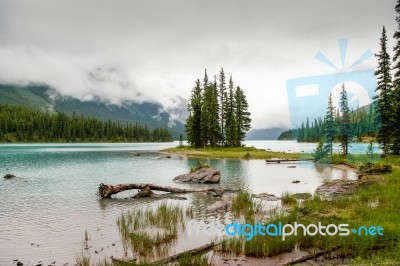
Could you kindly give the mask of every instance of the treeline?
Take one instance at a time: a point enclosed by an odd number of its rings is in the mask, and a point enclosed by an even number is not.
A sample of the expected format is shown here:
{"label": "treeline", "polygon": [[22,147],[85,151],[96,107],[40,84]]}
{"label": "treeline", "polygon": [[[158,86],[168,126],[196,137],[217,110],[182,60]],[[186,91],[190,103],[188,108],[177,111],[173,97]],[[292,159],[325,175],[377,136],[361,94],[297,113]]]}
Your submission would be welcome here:
{"label": "treeline", "polygon": [[187,139],[190,145],[196,147],[214,147],[219,146],[236,147],[241,146],[247,132],[250,128],[251,121],[248,103],[244,92],[239,86],[235,87],[231,76],[227,87],[225,74],[222,68],[219,74],[219,83],[214,75],[214,81],[210,83],[206,69],[202,84],[199,79],[196,81],[189,102],[189,117],[186,122]]}
{"label": "treeline", "polygon": [[[377,114],[377,102],[373,102],[372,104],[353,110],[349,113],[350,119],[349,125],[351,132],[351,141],[362,141],[363,137],[368,137],[375,138],[380,126],[379,120]],[[286,131],[279,136],[278,140],[296,140],[299,142],[317,142],[323,137],[324,119],[319,117],[310,122],[310,118],[307,118],[306,122],[303,122],[300,128]],[[339,109],[336,109],[335,116],[334,114],[335,127],[339,130],[341,119]]]}
{"label": "treeline", "polygon": [[172,141],[171,133],[167,129],[163,128],[150,129],[146,126],[129,123],[123,123],[108,121],[103,121],[93,118],[79,116],[74,113],[71,117],[63,113],[53,113],[45,112],[24,107],[0,105],[0,142],[163,142]]}
{"label": "treeline", "polygon": [[[395,9],[397,14],[396,21],[398,24],[398,28],[393,35],[395,43],[394,49],[393,67],[389,53],[388,53],[386,29],[383,27],[380,43],[381,48],[379,54],[376,55],[378,59],[378,67],[375,73],[377,80],[378,86],[376,90],[378,93],[376,99],[378,103],[379,114],[378,118],[381,124],[381,128],[378,132],[377,139],[382,149],[384,155],[389,154],[400,154],[400,0],[398,0]],[[392,70],[395,73],[392,75]]]}

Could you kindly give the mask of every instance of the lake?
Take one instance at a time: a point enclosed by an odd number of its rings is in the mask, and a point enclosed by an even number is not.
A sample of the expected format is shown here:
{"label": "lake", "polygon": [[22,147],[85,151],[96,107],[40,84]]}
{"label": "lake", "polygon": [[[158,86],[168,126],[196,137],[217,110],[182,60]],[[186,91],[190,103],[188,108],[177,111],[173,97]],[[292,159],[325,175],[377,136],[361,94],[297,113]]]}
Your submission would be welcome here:
{"label": "lake", "polygon": [[[197,160],[175,156],[170,159],[161,158],[158,150],[179,145],[175,143],[106,144],[0,144],[0,176],[10,173],[15,174],[16,178],[9,180],[0,178],[0,265],[15,265],[14,259],[18,259],[26,265],[35,265],[40,261],[47,265],[55,261],[55,265],[74,264],[76,253],[82,251],[85,230],[89,232],[92,258],[99,259],[112,256],[122,258],[123,252],[116,223],[116,219],[121,213],[138,206],[156,204],[151,200],[142,199],[138,200],[127,199],[133,192],[124,192],[116,198],[101,200],[96,196],[97,188],[100,183],[113,184],[136,182],[185,187],[205,185],[174,184],[171,180],[176,176],[189,171],[191,167],[197,165]],[[254,193],[266,192],[279,196],[284,192],[313,192],[325,180],[335,178],[352,179],[356,178],[355,174],[334,168],[315,168],[313,164],[307,163],[289,169],[286,164],[267,164],[262,160],[213,160],[205,159],[207,163],[221,170],[221,186],[226,187],[247,189]],[[220,228],[230,218],[209,212],[205,209],[214,202],[205,195],[193,194],[181,204],[192,204],[197,214],[199,227],[205,230],[207,221]],[[315,144],[304,144],[291,141],[247,141],[246,146],[289,152],[309,151],[315,148]],[[186,245],[177,245],[176,251],[198,246],[201,242],[206,243],[211,237],[198,236],[195,241],[187,237],[182,240]],[[353,144],[351,149],[358,153],[366,152],[367,144]],[[300,180],[300,184],[293,184],[292,180]]]}

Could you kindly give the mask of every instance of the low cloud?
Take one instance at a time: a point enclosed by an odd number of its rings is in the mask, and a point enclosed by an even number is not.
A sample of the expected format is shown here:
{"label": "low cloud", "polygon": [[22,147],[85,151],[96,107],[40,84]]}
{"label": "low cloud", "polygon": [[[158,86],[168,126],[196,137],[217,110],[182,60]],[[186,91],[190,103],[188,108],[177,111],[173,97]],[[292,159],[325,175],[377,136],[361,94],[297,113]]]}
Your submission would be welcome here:
{"label": "low cloud", "polygon": [[[244,2],[239,0],[229,1],[211,1],[173,0],[169,1],[91,0],[63,0],[53,1],[31,0],[0,0],[0,81],[21,84],[31,82],[46,83],[62,93],[84,100],[98,99],[119,104],[125,100],[161,102],[167,109],[173,109],[177,101],[170,100],[178,95],[188,99],[195,80],[202,77],[206,67],[210,76],[218,73],[221,67],[246,91],[253,116],[253,128],[286,127],[290,126],[285,84],[287,79],[307,75],[314,75],[331,72],[313,59],[319,49],[332,58],[338,58],[337,38],[349,38],[349,47],[360,53],[370,47],[375,53],[378,47],[381,28],[385,23],[389,33],[395,30],[394,0],[380,2],[375,0],[357,1],[322,1],[316,0],[294,1],[260,1]],[[370,59],[364,66],[376,66],[375,59]]]}

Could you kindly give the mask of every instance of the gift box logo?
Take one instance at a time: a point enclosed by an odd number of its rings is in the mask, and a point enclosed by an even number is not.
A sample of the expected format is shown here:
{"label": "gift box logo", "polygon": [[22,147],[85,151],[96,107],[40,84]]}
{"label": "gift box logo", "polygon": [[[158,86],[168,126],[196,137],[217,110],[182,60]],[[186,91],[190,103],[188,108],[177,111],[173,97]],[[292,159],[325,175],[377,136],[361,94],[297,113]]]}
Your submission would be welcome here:
{"label": "gift box logo", "polygon": [[374,73],[374,69],[370,69],[351,71],[353,68],[358,66],[373,56],[372,50],[368,49],[348,68],[345,67],[348,39],[339,39],[339,47],[342,65],[340,69],[328,59],[323,53],[319,52],[316,55],[316,59],[336,70],[336,72],[331,74],[312,76],[290,79],[286,83],[291,124],[292,129],[300,128],[302,123],[306,122],[308,117],[311,123],[314,119],[319,117],[323,119],[326,113],[327,103],[329,94],[332,93],[334,107],[339,109],[339,100],[342,83],[345,83],[346,88],[348,95],[350,109],[354,109],[371,104],[374,96],[377,85],[376,79]]}

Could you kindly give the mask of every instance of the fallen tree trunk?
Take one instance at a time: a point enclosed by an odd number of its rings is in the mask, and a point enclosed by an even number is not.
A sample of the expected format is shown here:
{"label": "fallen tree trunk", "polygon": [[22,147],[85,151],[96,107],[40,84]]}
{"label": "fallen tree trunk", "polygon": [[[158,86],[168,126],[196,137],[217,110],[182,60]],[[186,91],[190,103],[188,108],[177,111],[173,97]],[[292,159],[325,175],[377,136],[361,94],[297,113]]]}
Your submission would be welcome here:
{"label": "fallen tree trunk", "polygon": [[123,191],[135,189],[143,189],[147,187],[153,190],[168,192],[175,193],[179,193],[200,192],[205,192],[215,190],[211,188],[188,189],[179,188],[167,186],[163,186],[152,184],[135,183],[129,184],[108,185],[101,183],[98,190],[98,195],[103,198],[108,198],[112,195],[116,194]]}
{"label": "fallen tree trunk", "polygon": [[139,191],[138,192],[136,195],[132,196],[132,198],[139,198],[148,197],[160,199],[172,199],[183,200],[187,200],[187,198],[183,197],[176,196],[174,195],[170,195],[173,193],[159,194],[155,194],[149,187],[145,187],[145,188]]}
{"label": "fallen tree trunk", "polygon": [[199,255],[198,254],[204,253],[208,251],[217,245],[213,242],[212,243],[201,246],[201,247],[190,250],[180,253],[176,254],[165,259],[164,259],[151,263],[151,265],[164,265],[170,263],[179,259],[183,257]]}

